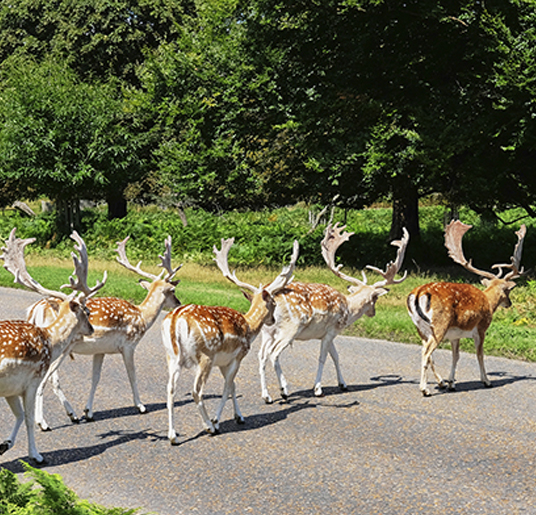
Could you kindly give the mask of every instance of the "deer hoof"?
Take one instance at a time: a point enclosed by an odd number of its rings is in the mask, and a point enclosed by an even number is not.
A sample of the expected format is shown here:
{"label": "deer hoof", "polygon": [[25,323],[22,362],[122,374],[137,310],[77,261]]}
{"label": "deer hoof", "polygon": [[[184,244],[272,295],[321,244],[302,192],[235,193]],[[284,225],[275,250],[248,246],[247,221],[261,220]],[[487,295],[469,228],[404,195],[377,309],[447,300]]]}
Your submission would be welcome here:
{"label": "deer hoof", "polygon": [[484,386],[487,388],[492,388],[492,386],[493,386],[491,382],[484,382]]}
{"label": "deer hoof", "polygon": [[348,387],[345,383],[341,383],[340,385],[339,383],[339,387],[341,391],[348,391]]}
{"label": "deer hoof", "polygon": [[147,413],[147,408],[143,405],[138,405],[137,408],[140,414],[144,414]]}
{"label": "deer hoof", "polygon": [[41,466],[46,464],[48,462],[40,455],[38,455],[34,457],[30,457],[31,462],[36,466]]}
{"label": "deer hoof", "polygon": [[3,441],[5,442],[0,443],[0,455],[4,454],[9,449],[11,445],[11,441],[9,440]]}
{"label": "deer hoof", "polygon": [[68,415],[70,419],[73,424],[78,424],[80,423],[80,419],[73,413],[69,414]]}
{"label": "deer hoof", "polygon": [[431,397],[432,394],[431,393],[429,389],[427,388],[421,391],[423,396],[426,397]]}
{"label": "deer hoof", "polygon": [[245,421],[244,417],[240,416],[235,416],[235,422],[240,425],[245,424]]}
{"label": "deer hoof", "polygon": [[49,424],[43,423],[37,423],[38,427],[42,430],[40,431],[46,432],[51,431],[51,427],[47,425]]}
{"label": "deer hoof", "polygon": [[267,397],[263,397],[263,399],[266,405],[267,404],[271,404],[273,403],[273,399],[269,396]]}

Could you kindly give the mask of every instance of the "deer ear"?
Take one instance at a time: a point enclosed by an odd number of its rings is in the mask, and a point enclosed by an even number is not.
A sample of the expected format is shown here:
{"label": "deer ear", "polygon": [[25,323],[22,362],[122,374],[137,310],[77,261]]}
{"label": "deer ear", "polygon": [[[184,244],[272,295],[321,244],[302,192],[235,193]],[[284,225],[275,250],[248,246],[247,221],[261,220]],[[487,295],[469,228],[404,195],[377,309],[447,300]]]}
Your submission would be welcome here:
{"label": "deer ear", "polygon": [[268,302],[272,297],[270,293],[268,291],[264,290],[262,292],[262,298],[264,302]]}
{"label": "deer ear", "polygon": [[151,282],[144,280],[139,280],[139,283],[141,287],[148,291],[150,287],[151,283]]}
{"label": "deer ear", "polygon": [[481,284],[482,284],[486,287],[488,287],[491,281],[491,280],[486,278],[482,278],[481,280]]}

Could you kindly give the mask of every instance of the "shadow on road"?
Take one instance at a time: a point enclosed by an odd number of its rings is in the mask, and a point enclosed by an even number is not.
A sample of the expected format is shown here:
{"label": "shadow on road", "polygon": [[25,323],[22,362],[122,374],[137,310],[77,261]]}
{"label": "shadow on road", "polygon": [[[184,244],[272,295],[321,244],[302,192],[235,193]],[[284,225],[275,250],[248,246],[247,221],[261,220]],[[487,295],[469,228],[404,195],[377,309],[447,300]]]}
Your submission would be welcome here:
{"label": "shadow on road", "polygon": [[[49,466],[57,466],[86,460],[95,456],[102,454],[111,448],[135,440],[139,440],[152,439],[152,441],[160,440],[165,438],[157,434],[147,430],[137,431],[138,432],[111,431],[96,436],[100,439],[115,438],[95,445],[75,448],[64,449],[60,449],[50,452],[41,452],[46,462],[38,467],[46,469]],[[14,473],[22,473],[25,471],[19,458],[10,462],[3,463],[0,467],[7,469]],[[29,465],[36,466],[30,459]]]}

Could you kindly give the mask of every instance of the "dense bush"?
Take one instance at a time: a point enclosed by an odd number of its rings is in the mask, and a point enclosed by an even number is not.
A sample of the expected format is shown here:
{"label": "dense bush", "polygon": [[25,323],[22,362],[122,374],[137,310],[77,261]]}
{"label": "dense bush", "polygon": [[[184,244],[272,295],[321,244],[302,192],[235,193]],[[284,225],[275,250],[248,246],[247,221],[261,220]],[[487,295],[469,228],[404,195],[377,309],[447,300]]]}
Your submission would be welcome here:
{"label": "dense bush", "polygon": [[[92,255],[105,259],[115,259],[115,243],[129,235],[128,254],[134,259],[148,259],[162,252],[165,237],[171,234],[173,241],[173,255],[176,260],[205,264],[212,263],[212,247],[223,238],[235,237],[235,244],[228,259],[232,266],[250,266],[264,265],[278,267],[290,257],[293,239],[297,239],[300,244],[299,266],[324,264],[319,250],[325,224],[321,224],[313,231],[309,222],[309,209],[301,205],[281,209],[242,212],[234,211],[216,214],[197,209],[186,209],[188,224],[184,227],[176,211],[154,207],[140,208],[132,207],[126,219],[108,220],[104,209],[97,208],[83,211],[82,234]],[[382,267],[395,256],[396,249],[389,245],[388,237],[391,220],[391,211],[388,207],[350,211],[336,210],[333,219],[345,224],[355,235],[339,249],[338,255],[344,266],[361,269],[368,264]],[[460,219],[475,226],[464,239],[465,254],[480,268],[489,268],[493,263],[507,262],[512,253],[516,239],[514,232],[520,222],[508,225],[486,221],[469,210],[461,210]],[[441,206],[425,206],[420,208],[421,242],[410,241],[404,266],[422,271],[452,266],[443,243],[443,228],[445,209]],[[72,241],[55,233],[52,215],[44,214],[31,218],[25,217],[14,211],[6,210],[0,218],[0,237],[6,238],[10,230],[16,226],[18,237],[36,237],[32,252],[56,252],[65,257],[71,251]],[[536,233],[533,229],[535,224],[529,219],[524,222],[529,226],[522,258],[526,268],[532,267],[536,253]],[[503,214],[506,221],[517,214],[512,212]]]}
{"label": "dense bush", "polygon": [[77,495],[63,483],[61,476],[36,469],[21,461],[26,470],[26,475],[30,480],[26,482],[20,482],[16,474],[6,469],[0,470],[0,515],[16,514],[25,515],[125,515],[132,515],[138,511],[134,509],[108,508],[79,499]]}

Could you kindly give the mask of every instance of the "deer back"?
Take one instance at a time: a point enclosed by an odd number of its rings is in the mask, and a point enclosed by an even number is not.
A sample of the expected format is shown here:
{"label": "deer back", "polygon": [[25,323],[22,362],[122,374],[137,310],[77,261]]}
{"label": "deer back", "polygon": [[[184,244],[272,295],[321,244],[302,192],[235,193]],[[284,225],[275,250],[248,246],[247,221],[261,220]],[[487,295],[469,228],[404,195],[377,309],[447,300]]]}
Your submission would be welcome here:
{"label": "deer back", "polygon": [[407,301],[407,307],[417,328],[422,335],[431,328],[439,341],[443,339],[448,329],[455,328],[465,331],[471,331],[478,326],[481,330],[485,331],[491,322],[494,310],[485,292],[470,284],[441,282],[424,284],[416,288],[409,294]]}
{"label": "deer back", "polygon": [[347,297],[332,287],[321,283],[309,283],[293,282],[274,296],[276,306],[274,314],[275,322],[278,326],[297,329],[301,327],[303,331],[307,325],[313,333],[321,335],[310,337],[320,338],[331,329],[339,330],[346,327],[349,315]]}
{"label": "deer back", "polygon": [[206,306],[190,304],[179,307],[166,316],[163,323],[164,330],[170,334],[173,353],[180,356],[181,366],[188,366],[194,363],[198,363],[202,355],[212,358],[219,353],[233,353],[238,351],[246,354],[249,350],[252,337],[249,325],[246,320],[244,315],[230,308],[218,306]]}
{"label": "deer back", "polygon": [[34,373],[41,377],[45,373],[49,366],[51,361],[51,351],[49,337],[47,330],[24,321],[16,320],[14,321],[0,321],[0,377],[8,374],[10,369],[14,371],[14,367],[25,365],[31,366],[35,369]]}

